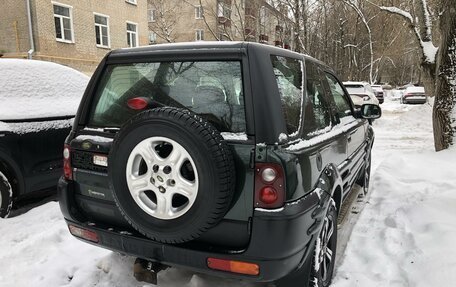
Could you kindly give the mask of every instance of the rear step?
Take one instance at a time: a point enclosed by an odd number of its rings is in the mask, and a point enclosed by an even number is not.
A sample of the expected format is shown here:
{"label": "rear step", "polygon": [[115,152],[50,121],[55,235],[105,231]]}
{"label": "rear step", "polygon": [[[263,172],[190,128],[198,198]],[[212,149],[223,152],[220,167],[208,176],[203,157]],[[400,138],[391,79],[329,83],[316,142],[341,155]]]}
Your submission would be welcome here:
{"label": "rear step", "polygon": [[165,270],[170,267],[157,262],[154,262],[139,258],[138,257],[135,261],[133,270],[135,279],[139,281],[149,283],[155,285],[157,285],[157,277],[159,272],[163,270]]}

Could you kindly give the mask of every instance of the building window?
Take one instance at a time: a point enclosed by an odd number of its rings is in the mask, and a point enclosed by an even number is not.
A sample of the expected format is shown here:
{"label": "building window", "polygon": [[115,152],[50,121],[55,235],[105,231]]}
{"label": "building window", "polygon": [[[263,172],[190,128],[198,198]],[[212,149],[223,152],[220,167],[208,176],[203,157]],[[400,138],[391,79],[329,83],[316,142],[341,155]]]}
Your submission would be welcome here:
{"label": "building window", "polygon": [[59,4],[53,4],[54,16],[55,28],[56,36],[56,40],[69,43],[73,43],[74,41],[73,31],[72,14],[72,8],[73,7]]}
{"label": "building window", "polygon": [[137,47],[138,45],[137,25],[136,23],[135,23],[127,22],[127,41],[128,47]]}
{"label": "building window", "polygon": [[156,10],[151,8],[149,9],[148,10],[148,22],[154,22],[156,21],[155,17],[156,13]]}
{"label": "building window", "polygon": [[229,5],[230,4],[225,3],[221,1],[219,1],[217,7],[217,16],[219,17],[223,17],[229,19],[230,19],[231,13],[231,9]]}
{"label": "building window", "polygon": [[109,29],[109,17],[104,15],[98,14],[94,14],[95,25],[96,45],[100,47],[109,48],[110,46]]}
{"label": "building window", "polygon": [[260,33],[262,34],[266,34],[266,20],[267,16],[266,11],[266,7],[264,6],[263,5],[260,9],[260,15],[259,19]]}
{"label": "building window", "polygon": [[149,31],[149,44],[155,44],[156,42],[157,34],[155,32],[151,31]]}
{"label": "building window", "polygon": [[126,2],[132,4],[137,5],[137,0],[126,0]]}
{"label": "building window", "polygon": [[196,41],[203,41],[204,39],[204,30],[200,29],[197,29],[195,35],[196,35],[195,37]]}
{"label": "building window", "polygon": [[195,7],[195,19],[203,19],[203,8],[202,6],[199,6]]}

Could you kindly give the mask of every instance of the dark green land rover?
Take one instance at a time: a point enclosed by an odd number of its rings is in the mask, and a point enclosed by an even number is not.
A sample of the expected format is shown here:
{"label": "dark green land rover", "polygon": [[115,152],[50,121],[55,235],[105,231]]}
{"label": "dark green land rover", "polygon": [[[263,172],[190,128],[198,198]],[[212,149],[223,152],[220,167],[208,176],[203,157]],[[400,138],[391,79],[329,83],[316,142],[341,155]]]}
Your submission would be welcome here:
{"label": "dark green land rover", "polygon": [[336,252],[338,210],[356,182],[367,192],[370,172],[370,155],[375,133],[367,120],[380,117],[380,108],[375,105],[363,105],[360,110],[355,110],[348,94],[331,69],[320,62],[304,55],[262,44],[235,42],[205,42],[161,45],[112,51],[102,61],[89,83],[64,150],[64,174],[59,183],[60,206],[72,234],[86,242],[136,257],[135,274],[138,279],[156,283],[156,273],[166,267],[177,266],[222,277],[237,278],[259,282],[273,282],[278,286],[328,286],[331,282]]}

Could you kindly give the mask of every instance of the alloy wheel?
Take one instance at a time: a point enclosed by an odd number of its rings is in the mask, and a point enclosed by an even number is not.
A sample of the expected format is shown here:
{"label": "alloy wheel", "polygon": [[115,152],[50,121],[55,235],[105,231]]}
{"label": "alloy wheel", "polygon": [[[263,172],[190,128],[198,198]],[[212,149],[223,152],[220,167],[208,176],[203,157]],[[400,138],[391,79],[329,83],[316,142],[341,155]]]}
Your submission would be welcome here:
{"label": "alloy wheel", "polygon": [[157,136],[148,138],[137,144],[133,149],[128,159],[126,167],[126,180],[131,195],[138,206],[146,213],[156,218],[164,220],[170,220],[175,219],[183,215],[191,208],[197,197],[199,184],[198,179],[198,173],[193,159],[183,146],[170,138]]}

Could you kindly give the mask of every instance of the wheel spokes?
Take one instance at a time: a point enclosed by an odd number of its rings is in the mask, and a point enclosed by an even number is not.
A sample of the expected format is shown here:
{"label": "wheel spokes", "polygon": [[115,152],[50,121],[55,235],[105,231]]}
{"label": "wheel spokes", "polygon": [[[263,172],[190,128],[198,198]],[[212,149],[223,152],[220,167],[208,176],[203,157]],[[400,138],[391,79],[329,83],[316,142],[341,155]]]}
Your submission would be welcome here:
{"label": "wheel spokes", "polygon": [[149,187],[149,179],[148,175],[143,175],[138,177],[132,176],[131,175],[130,182],[130,191],[136,195],[137,197],[139,193],[145,190]]}

